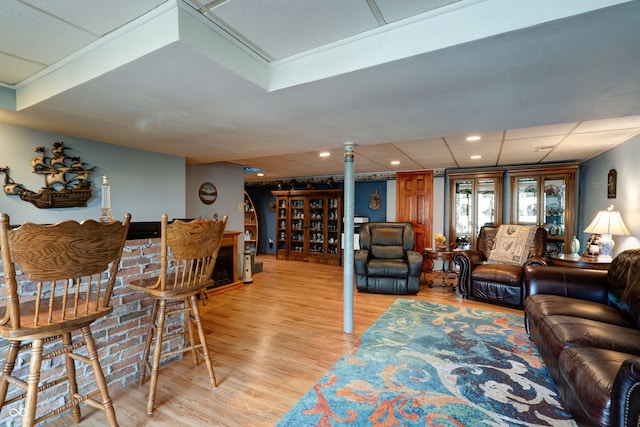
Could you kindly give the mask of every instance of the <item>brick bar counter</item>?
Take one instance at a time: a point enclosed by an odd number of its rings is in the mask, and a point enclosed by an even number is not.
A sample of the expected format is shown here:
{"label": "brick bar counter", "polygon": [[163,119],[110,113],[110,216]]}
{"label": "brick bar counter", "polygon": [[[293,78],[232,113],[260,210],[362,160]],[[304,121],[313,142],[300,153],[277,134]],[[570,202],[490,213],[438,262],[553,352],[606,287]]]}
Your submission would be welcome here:
{"label": "brick bar counter", "polygon": [[[158,275],[160,263],[160,222],[135,222],[131,224],[122,256],[120,269],[111,300],[114,309],[112,314],[92,324],[92,331],[98,350],[99,357],[111,394],[137,381],[138,367],[144,348],[145,338],[152,302],[146,295],[129,290],[127,283],[140,277]],[[218,258],[214,272],[216,286],[207,291],[209,295],[244,286],[238,278],[238,261],[237,242],[240,232],[231,231],[225,233],[220,253],[226,253],[225,259]],[[54,400],[58,403],[67,400],[67,383],[39,393],[38,407]],[[3,423],[14,418],[14,423],[5,425],[21,425],[21,418],[9,416],[24,408],[24,400],[2,407],[0,418]],[[43,360],[42,378],[48,377],[47,371],[64,364],[64,358],[57,357],[49,361]],[[14,370],[22,379],[27,377],[29,366],[28,357],[18,359]],[[79,388],[86,382],[93,388],[93,374],[89,368],[77,372]],[[3,363],[8,344],[5,340],[0,339],[0,363]],[[7,297],[3,277],[0,281],[0,301]],[[14,397],[18,389],[10,385],[8,398]],[[165,361],[165,365],[181,358],[180,355]],[[181,323],[176,315],[172,323]],[[0,310],[0,317],[4,316],[4,306]],[[0,271],[2,271],[2,262],[0,258]]]}

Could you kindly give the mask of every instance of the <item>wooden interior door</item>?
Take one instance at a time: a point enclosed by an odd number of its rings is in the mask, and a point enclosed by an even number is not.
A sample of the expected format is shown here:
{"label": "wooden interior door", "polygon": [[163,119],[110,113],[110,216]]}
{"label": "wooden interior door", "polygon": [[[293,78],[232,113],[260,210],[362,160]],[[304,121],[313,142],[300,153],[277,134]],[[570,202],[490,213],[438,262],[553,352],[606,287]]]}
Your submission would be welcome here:
{"label": "wooden interior door", "polygon": [[409,222],[413,223],[415,236],[415,250],[423,254],[424,248],[431,247],[432,235],[433,213],[433,171],[419,171],[417,172],[400,172],[396,174],[397,185],[396,204],[396,220],[399,222]]}

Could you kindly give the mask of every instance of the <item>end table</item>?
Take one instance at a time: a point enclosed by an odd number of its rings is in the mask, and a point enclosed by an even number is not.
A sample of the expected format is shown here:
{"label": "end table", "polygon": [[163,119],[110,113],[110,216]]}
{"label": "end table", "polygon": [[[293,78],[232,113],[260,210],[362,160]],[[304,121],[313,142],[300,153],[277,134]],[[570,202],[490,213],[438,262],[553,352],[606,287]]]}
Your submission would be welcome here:
{"label": "end table", "polygon": [[612,260],[610,259],[602,259],[597,257],[585,256],[572,256],[568,254],[557,254],[549,257],[550,264],[554,266],[558,266],[574,268],[592,269],[601,270],[607,270]]}
{"label": "end table", "polygon": [[[435,260],[442,261],[442,282],[441,286],[445,288],[446,284],[445,279],[446,279],[447,269],[445,269],[445,264],[448,263],[448,272],[455,275],[456,280],[452,286],[452,291],[455,291],[457,284],[458,274],[454,267],[453,258],[454,253],[452,245],[439,246],[435,248],[424,248],[423,259],[426,264],[427,262],[427,268],[426,272],[430,272],[433,271],[434,263]],[[434,281],[430,279],[427,283],[430,289],[433,285]]]}

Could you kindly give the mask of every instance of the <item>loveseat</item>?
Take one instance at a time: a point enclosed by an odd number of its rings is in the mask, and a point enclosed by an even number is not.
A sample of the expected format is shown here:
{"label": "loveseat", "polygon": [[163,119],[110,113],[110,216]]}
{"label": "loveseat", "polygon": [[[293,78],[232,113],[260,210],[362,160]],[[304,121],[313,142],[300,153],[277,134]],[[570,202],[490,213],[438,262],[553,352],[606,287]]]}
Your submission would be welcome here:
{"label": "loveseat", "polygon": [[543,227],[511,225],[483,226],[480,231],[475,249],[455,252],[453,260],[459,267],[459,282],[458,291],[464,297],[519,307],[523,305],[524,283],[523,285],[524,266],[531,264],[547,264],[546,251],[547,232]]}
{"label": "loveseat", "polygon": [[640,426],[640,248],[622,252],[613,261],[607,271],[545,266],[528,266],[525,270],[525,324],[530,337],[538,349],[564,401],[580,426]]}

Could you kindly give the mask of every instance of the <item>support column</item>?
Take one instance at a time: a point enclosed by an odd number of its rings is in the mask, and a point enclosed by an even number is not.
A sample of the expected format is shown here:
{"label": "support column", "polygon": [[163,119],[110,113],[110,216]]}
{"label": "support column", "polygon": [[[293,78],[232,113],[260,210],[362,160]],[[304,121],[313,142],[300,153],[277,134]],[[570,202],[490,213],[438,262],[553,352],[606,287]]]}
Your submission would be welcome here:
{"label": "support column", "polygon": [[343,268],[344,280],[343,278],[344,288],[343,329],[345,333],[353,333],[354,301],[354,217],[355,195],[354,170],[354,145],[351,141],[344,144],[345,148],[344,167],[344,217],[343,221],[344,229]]}

